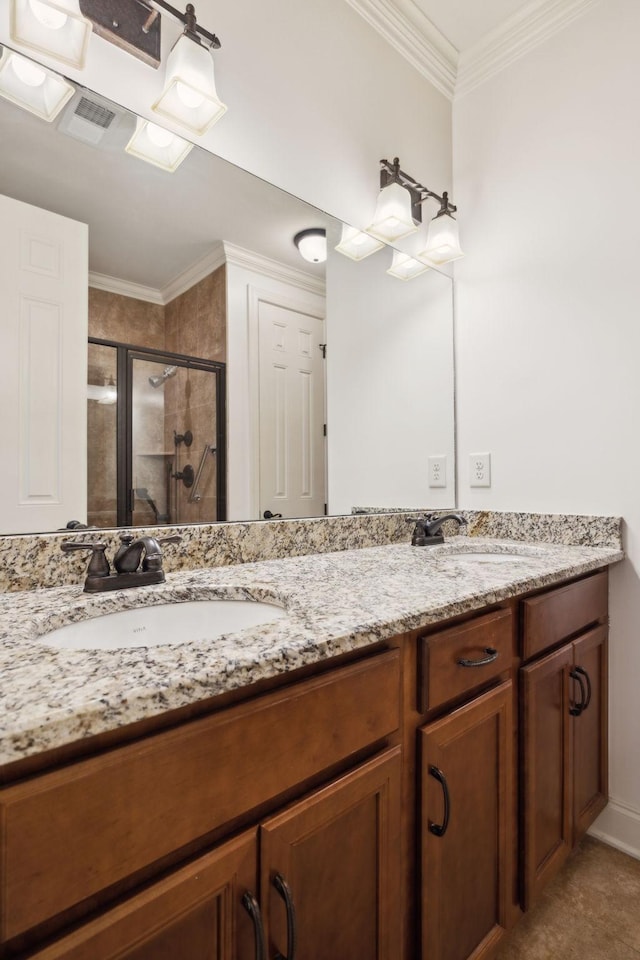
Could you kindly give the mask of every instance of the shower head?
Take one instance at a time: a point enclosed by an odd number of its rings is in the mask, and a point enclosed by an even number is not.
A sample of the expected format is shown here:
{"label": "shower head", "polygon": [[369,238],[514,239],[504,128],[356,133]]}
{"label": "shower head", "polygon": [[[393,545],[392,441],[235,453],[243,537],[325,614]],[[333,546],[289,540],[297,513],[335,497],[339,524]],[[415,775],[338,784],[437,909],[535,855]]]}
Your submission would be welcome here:
{"label": "shower head", "polygon": [[161,375],[152,376],[148,378],[149,383],[152,387],[157,388],[165,383],[170,378],[176,375],[178,371],[178,367],[175,365],[171,365],[166,367]]}

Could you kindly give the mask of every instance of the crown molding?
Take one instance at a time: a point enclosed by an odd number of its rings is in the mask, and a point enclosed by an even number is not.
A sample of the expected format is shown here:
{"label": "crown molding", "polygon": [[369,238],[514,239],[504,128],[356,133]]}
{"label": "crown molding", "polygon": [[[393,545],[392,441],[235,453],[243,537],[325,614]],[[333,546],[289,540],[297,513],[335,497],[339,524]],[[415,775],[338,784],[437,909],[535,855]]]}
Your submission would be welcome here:
{"label": "crown molding", "polygon": [[532,0],[526,6],[480,40],[477,44],[460,54],[455,92],[456,99],[463,96],[554,35],[601,0]]}
{"label": "crown molding", "polygon": [[90,271],[88,279],[88,287],[160,305],[165,303],[161,291],[150,287]]}
{"label": "crown molding", "polygon": [[325,296],[326,290],[325,280],[312,275],[231,243],[223,241],[226,263],[244,268],[272,279],[320,296]]}
{"label": "crown molding", "polygon": [[209,252],[192,264],[185,270],[170,281],[161,289],[162,302],[167,304],[205,278],[225,263],[225,253],[222,241],[217,241]]}
{"label": "crown molding", "polygon": [[422,12],[412,0],[345,0],[354,9],[403,56],[419,72],[450,100],[454,97],[458,56],[457,50]]}

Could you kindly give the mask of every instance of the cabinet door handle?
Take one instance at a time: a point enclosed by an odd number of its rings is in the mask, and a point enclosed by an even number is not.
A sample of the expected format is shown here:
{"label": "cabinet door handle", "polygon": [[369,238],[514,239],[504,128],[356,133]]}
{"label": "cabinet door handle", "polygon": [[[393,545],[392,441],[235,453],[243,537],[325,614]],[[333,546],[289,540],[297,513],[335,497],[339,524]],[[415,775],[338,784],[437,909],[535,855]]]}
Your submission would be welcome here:
{"label": "cabinet door handle", "polygon": [[449,824],[450,814],[450,799],[448,785],[444,774],[436,765],[430,765],[429,770],[429,774],[441,784],[443,792],[444,802],[444,812],[442,824],[437,824],[429,820],[429,828],[430,832],[439,837],[443,837],[447,830]]}
{"label": "cabinet door handle", "polygon": [[591,699],[592,691],[591,683],[590,678],[586,670],[579,666],[575,666],[575,673],[580,675],[584,677],[586,682],[587,688],[586,700],[584,702],[581,709],[585,710],[589,707]]}
{"label": "cabinet door handle", "polygon": [[580,716],[588,703],[585,688],[582,679],[582,674],[584,671],[576,669],[572,669],[570,672],[570,677],[578,682],[580,687],[580,694],[581,698],[579,703],[577,703],[572,707],[569,710],[570,715],[575,716]]}
{"label": "cabinet door handle", "polygon": [[459,658],[457,661],[458,665],[465,667],[480,667],[495,662],[499,655],[498,651],[495,648],[488,647],[484,648],[485,657],[480,659],[472,660],[474,659]]}
{"label": "cabinet door handle", "polygon": [[255,940],[255,956],[256,960],[266,960],[266,948],[264,930],[260,908],[258,903],[254,895],[247,890],[242,897],[242,904],[251,917],[254,926]]}
{"label": "cabinet door handle", "polygon": [[276,874],[272,881],[275,888],[284,901],[286,909],[287,919],[287,953],[284,957],[279,951],[275,956],[275,960],[295,960],[296,948],[297,944],[296,919],[295,907],[291,891],[284,877],[280,874]]}

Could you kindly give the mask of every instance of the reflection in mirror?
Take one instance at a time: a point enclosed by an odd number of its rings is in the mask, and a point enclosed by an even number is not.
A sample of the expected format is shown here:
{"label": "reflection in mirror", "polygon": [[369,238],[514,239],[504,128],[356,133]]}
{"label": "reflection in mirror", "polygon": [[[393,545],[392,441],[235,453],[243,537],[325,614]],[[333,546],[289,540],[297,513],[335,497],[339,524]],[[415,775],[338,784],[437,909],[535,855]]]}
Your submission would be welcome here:
{"label": "reflection in mirror", "polygon": [[[21,202],[20,212],[56,214],[56,222],[19,223],[4,232],[0,298],[5,316],[17,317],[14,329],[0,333],[0,345],[16,373],[1,382],[3,409],[18,411],[11,441],[16,468],[0,490],[0,533],[59,529],[72,519],[98,526],[261,518],[266,511],[290,517],[349,511],[363,501],[375,507],[454,504],[451,280],[434,271],[407,284],[386,276],[392,253],[386,248],[358,264],[335,252],[343,225],[320,211],[197,147],[171,174],[124,152],[137,118],[89,91],[79,89],[52,125],[0,99],[0,195]],[[292,238],[307,228],[325,228],[329,242],[328,268],[302,261]],[[443,490],[427,486],[427,456],[447,456],[448,484]],[[41,287],[58,267],[60,276],[74,281],[70,307],[58,291]],[[133,387],[131,352],[118,362],[118,349],[141,352],[140,389]],[[210,370],[226,374],[226,389],[203,386]],[[154,408],[158,418],[141,440],[140,425]],[[71,239],[60,240],[56,231],[70,224],[79,227]],[[178,370],[155,389],[150,383],[174,365]],[[71,310],[80,318],[80,333],[66,327]],[[98,129],[90,118],[114,114],[107,127]],[[75,486],[64,476],[63,458],[70,460]],[[173,440],[191,433],[192,447]],[[200,486],[192,497],[191,469]],[[48,384],[44,399],[38,383]]]}

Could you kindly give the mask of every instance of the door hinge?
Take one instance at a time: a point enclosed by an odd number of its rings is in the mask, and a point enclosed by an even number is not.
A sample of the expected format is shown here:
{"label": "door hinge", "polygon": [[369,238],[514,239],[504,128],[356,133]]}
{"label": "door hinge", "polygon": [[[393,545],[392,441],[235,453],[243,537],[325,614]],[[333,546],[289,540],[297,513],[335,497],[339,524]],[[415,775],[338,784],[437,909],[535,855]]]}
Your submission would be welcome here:
{"label": "door hinge", "polygon": [[326,437],[327,435],[327,425],[325,422],[323,425],[323,436]]}
{"label": "door hinge", "polygon": [[325,502],[324,507],[324,515],[327,516],[328,514],[328,506]]}
{"label": "door hinge", "polygon": [[323,359],[326,359],[326,351],[327,345],[326,343],[323,343],[319,344],[319,349],[320,349],[322,353]]}

